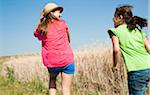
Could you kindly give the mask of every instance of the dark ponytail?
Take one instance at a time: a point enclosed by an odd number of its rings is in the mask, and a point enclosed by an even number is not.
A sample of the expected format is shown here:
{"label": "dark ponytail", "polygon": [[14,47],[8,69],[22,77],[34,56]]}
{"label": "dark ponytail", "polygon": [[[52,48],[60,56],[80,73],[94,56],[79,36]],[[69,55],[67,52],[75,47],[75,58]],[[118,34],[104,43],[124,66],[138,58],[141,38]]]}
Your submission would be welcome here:
{"label": "dark ponytail", "polygon": [[128,28],[132,30],[136,28],[138,28],[142,29],[143,27],[147,27],[148,25],[147,20],[143,18],[137,16],[133,16],[131,19],[127,20],[125,20],[126,23]]}
{"label": "dark ponytail", "polygon": [[130,5],[125,5],[117,7],[115,13],[115,17],[118,17],[123,16],[123,19],[125,23],[126,23],[128,28],[131,30],[136,29],[134,28],[142,29],[143,27],[147,27],[148,25],[147,20],[143,18],[137,16],[133,16],[132,9],[133,7]]}

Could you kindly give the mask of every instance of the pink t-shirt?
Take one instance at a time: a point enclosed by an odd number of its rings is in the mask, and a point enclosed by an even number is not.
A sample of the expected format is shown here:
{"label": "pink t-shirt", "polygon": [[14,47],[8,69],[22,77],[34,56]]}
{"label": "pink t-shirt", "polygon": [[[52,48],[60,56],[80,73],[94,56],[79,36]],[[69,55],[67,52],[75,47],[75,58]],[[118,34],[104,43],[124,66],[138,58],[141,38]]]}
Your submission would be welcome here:
{"label": "pink t-shirt", "polygon": [[43,64],[47,67],[60,67],[65,66],[69,64],[73,63],[74,59],[73,51],[72,50],[70,46],[70,44],[68,40],[67,31],[68,33],[68,28],[65,21],[63,20],[53,20],[49,27],[48,32],[46,36],[40,35],[37,28],[35,29],[34,33],[35,37],[36,37],[40,40],[42,41],[42,54]]}

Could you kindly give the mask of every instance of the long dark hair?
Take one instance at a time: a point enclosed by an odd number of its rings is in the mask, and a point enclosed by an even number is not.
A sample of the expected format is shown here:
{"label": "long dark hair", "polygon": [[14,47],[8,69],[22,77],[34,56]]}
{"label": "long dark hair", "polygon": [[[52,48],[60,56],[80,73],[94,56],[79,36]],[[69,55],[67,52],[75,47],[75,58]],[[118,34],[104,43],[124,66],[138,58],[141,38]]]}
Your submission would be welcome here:
{"label": "long dark hair", "polygon": [[131,30],[135,29],[136,28],[137,28],[140,29],[138,28],[142,29],[143,27],[147,27],[148,25],[147,20],[144,18],[139,17],[137,16],[133,16],[132,10],[131,10],[133,7],[129,5],[122,5],[124,6],[117,7],[115,13],[115,15],[116,17],[123,16],[123,19],[125,23],[126,23],[128,28]]}
{"label": "long dark hair", "polygon": [[48,25],[49,25],[51,20],[58,20],[53,14],[52,15],[50,11],[49,13],[44,12],[44,9],[41,14],[42,17],[41,18],[39,22],[38,29],[41,30],[44,35],[47,35],[48,31]]}

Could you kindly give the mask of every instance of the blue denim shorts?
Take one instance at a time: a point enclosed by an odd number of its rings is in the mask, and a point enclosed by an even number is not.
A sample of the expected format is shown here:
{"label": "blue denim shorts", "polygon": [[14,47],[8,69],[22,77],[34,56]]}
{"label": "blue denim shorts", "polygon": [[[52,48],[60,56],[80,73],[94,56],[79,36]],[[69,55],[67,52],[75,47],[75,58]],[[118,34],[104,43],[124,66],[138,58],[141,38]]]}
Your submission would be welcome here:
{"label": "blue denim shorts", "polygon": [[63,72],[67,74],[74,74],[75,70],[75,65],[76,64],[72,63],[65,66],[61,67],[50,68],[47,68],[49,73],[58,74],[61,72]]}
{"label": "blue denim shorts", "polygon": [[129,91],[129,95],[144,95],[145,91],[148,87],[148,83],[150,82],[150,69],[144,69],[146,70],[133,71],[129,72],[128,75],[128,83]]}

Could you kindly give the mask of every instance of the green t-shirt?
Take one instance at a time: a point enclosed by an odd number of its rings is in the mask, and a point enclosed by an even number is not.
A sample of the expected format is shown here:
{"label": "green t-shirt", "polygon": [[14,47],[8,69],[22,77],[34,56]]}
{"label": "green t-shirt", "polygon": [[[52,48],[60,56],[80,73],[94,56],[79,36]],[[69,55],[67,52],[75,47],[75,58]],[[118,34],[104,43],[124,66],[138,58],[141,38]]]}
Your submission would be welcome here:
{"label": "green t-shirt", "polygon": [[135,29],[131,31],[127,28],[127,25],[120,25],[119,27],[110,29],[108,32],[110,36],[113,35],[114,35],[118,38],[121,52],[123,56],[125,62],[128,70],[128,72],[133,71],[143,70],[146,69],[150,68],[150,54],[146,51],[144,43],[144,40],[146,36],[146,34],[137,29]]}

